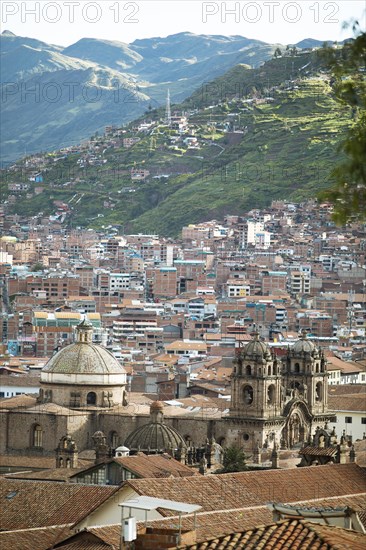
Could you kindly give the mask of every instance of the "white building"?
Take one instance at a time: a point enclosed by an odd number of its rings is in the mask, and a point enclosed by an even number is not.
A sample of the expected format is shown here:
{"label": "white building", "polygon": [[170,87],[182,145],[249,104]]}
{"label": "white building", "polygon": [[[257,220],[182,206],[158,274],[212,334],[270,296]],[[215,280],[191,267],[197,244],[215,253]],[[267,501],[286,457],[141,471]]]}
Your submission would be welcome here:
{"label": "white building", "polygon": [[250,294],[250,284],[242,278],[238,278],[236,279],[228,279],[226,284],[227,290],[227,296],[230,298],[239,298],[251,295]]}
{"label": "white building", "polygon": [[329,409],[334,411],[337,418],[336,429],[336,433],[340,435],[344,432],[348,435],[352,436],[353,441],[363,438],[366,432],[366,411],[365,407],[366,397],[366,386],[364,385],[349,385],[349,393],[344,393],[344,386],[338,386],[333,389],[330,387],[328,401]]}

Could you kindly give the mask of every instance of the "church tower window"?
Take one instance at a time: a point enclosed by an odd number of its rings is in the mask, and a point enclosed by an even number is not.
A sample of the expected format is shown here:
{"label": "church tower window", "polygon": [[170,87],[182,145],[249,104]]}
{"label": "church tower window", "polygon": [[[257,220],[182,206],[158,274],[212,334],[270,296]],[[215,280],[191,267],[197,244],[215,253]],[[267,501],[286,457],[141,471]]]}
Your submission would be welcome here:
{"label": "church tower window", "polygon": [[247,376],[251,376],[252,374],[252,369],[251,365],[247,365],[245,369],[246,374]]}
{"label": "church tower window", "polygon": [[252,404],[253,400],[253,388],[249,385],[245,385],[243,389],[243,398],[244,404],[248,405]]}
{"label": "church tower window", "polygon": [[96,405],[96,398],[97,400],[96,393],[94,392],[89,392],[87,395],[87,405]]}
{"label": "church tower window", "polygon": [[323,398],[323,386],[321,382],[318,382],[316,385],[316,391],[315,395],[316,401],[321,402]]}
{"label": "church tower window", "polygon": [[272,384],[268,387],[267,394],[267,399],[269,404],[273,404],[275,401],[275,395],[276,389],[274,384]]}

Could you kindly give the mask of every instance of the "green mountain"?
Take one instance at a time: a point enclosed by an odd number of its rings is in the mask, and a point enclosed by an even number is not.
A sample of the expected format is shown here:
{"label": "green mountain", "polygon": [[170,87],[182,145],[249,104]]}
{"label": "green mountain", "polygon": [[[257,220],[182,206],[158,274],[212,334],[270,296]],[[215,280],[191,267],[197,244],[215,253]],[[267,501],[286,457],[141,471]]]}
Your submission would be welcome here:
{"label": "green mountain", "polygon": [[[149,104],[155,106],[164,104],[168,89],[173,100],[180,101],[187,97],[204,82],[212,79],[238,63],[248,63],[252,66],[258,66],[271,57],[276,46],[238,36],[231,37],[198,35],[183,33],[162,38],[150,38],[127,44],[122,42],[85,38],[66,48],[45,43],[38,40],[16,36],[7,30],[0,37],[1,61],[0,66],[3,125],[1,136],[2,162],[12,162],[26,152],[34,153],[40,150],[51,150],[78,142],[96,131],[103,131],[106,125],[127,123],[143,113]],[[119,93],[116,109],[111,109],[111,98],[116,98],[115,89]],[[133,108],[124,97],[132,92],[135,98]]]}
{"label": "green mountain", "polygon": [[[45,192],[28,200],[15,203],[12,210],[31,215],[55,213],[54,200],[64,200],[70,207],[72,224],[96,227],[119,224],[131,231],[156,232],[165,235],[177,235],[184,224],[224,217],[227,213],[240,214],[253,208],[269,205],[273,199],[285,198],[296,201],[313,196],[330,185],[329,172],[338,158],[337,146],[352,121],[350,110],[337,102],[334,98],[330,81],[315,53],[272,59],[256,70],[239,65],[217,79],[203,85],[182,104],[172,105],[172,114],[188,113],[189,127],[183,135],[164,123],[164,110],[153,110],[124,129],[123,137],[133,137],[139,140],[129,148],[111,142],[122,138],[104,136],[94,139],[84,151],[69,152],[56,162],[54,156],[45,157],[43,171]],[[24,162],[6,173],[6,182],[19,180],[21,173],[24,179]],[[145,180],[131,179],[131,169],[143,169],[149,172]],[[144,120],[152,125],[143,131],[136,130]]]}

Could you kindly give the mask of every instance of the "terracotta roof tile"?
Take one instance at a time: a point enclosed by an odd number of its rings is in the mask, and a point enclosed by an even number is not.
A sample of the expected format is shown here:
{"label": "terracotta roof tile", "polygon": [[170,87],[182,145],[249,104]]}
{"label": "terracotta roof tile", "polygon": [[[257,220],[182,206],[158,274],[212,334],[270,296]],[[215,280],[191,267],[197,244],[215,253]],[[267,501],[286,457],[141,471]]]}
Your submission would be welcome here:
{"label": "terracotta roof tile", "polygon": [[[254,529],[256,526],[271,523],[273,519],[272,512],[265,506],[261,506],[248,508],[241,508],[233,510],[208,512],[199,512],[196,516],[196,526],[197,542],[202,542],[214,537],[221,537],[225,535],[246,529]],[[298,510],[304,509],[307,510],[317,508],[329,509],[350,507],[360,515],[362,510],[366,510],[366,492],[360,495],[344,496],[293,503],[291,504]],[[148,522],[149,527],[166,528],[177,528],[179,524],[179,517],[176,516]],[[194,530],[194,516],[193,515],[186,515],[182,517],[182,530]]]}
{"label": "terracotta roof tile", "polygon": [[[138,494],[176,500],[178,494],[180,500],[189,503],[202,505],[204,511],[223,510],[262,505],[272,501],[279,502],[292,502],[339,495],[355,493],[362,493],[365,487],[366,479],[366,472],[355,464],[333,465],[322,466],[283,470],[272,470],[256,472],[245,472],[212,476],[169,479],[129,480],[126,484],[133,488]],[[170,511],[163,511],[164,515],[170,515]]]}
{"label": "terracotta roof tile", "polygon": [[326,526],[302,520],[286,520],[275,524],[266,525],[247,531],[243,531],[191,545],[176,547],[184,550],[237,550],[241,549],[250,550],[348,550],[364,550],[366,542],[366,535],[337,527]]}
{"label": "terracotta roof tile", "polygon": [[[0,455],[0,468],[4,469],[4,475],[6,475],[16,468],[18,472],[13,474],[15,478],[21,472],[27,472],[27,476],[34,474],[32,477],[36,479],[51,479],[55,480],[59,474],[64,480],[63,469],[55,469],[55,457],[19,455]],[[68,469],[69,477],[75,473],[81,468],[84,469],[94,463],[95,457],[95,453],[94,450],[92,460],[82,459],[78,458],[78,469]],[[8,468],[10,472],[5,472],[6,468]],[[57,470],[62,470],[58,474]]]}
{"label": "terracotta roof tile", "polygon": [[[196,518],[196,527],[197,543],[201,543],[200,550],[210,547],[205,545],[209,545],[213,538],[218,539],[226,538],[233,533],[256,529],[258,525],[270,525],[272,521],[272,513],[266,505],[257,507],[243,508],[234,510],[207,512],[198,512]],[[359,516],[363,516],[361,510],[366,509],[366,493],[359,495],[334,497],[292,504],[297,510],[315,508],[331,509],[349,507],[358,512]],[[120,524],[97,527],[90,527],[86,530],[105,543],[118,548],[120,533]],[[149,527],[161,529],[178,529],[179,523],[179,516],[176,516],[147,522]],[[194,514],[188,514],[181,517],[183,531],[194,530]],[[273,545],[267,548],[275,548],[276,541],[281,535],[280,529],[276,540],[275,536],[272,541]],[[289,550],[300,548],[294,541]],[[69,548],[75,550],[76,546],[71,546],[72,536]],[[264,546],[258,545],[258,550]],[[95,550],[91,545],[90,550]]]}
{"label": "terracotta roof tile", "polygon": [[325,448],[316,447],[312,446],[307,446],[303,448],[299,451],[300,456],[301,455],[320,456],[332,456],[336,454],[337,452],[337,448],[333,447]]}
{"label": "terracotta roof tile", "polygon": [[126,457],[116,458],[114,460],[140,477],[147,478],[164,478],[172,476],[175,477],[187,477],[199,475],[197,471],[179,462],[168,455],[146,455],[142,453],[141,454]]}
{"label": "terracotta roof tile", "polygon": [[62,548],[62,550],[109,550],[107,549],[115,550],[119,547],[111,546],[102,542],[95,540],[96,541],[90,540],[77,540],[61,546],[58,548]]}
{"label": "terracotta roof tile", "polygon": [[338,395],[336,396],[345,395],[352,395],[361,393],[366,394],[366,384],[337,384],[333,385],[328,385],[328,396]]}
{"label": "terracotta roof tile", "polygon": [[37,397],[26,394],[22,394],[22,395],[11,397],[0,399],[0,409],[12,409],[20,407],[25,408],[31,407],[35,405],[37,401]]}
{"label": "terracotta roof tile", "polygon": [[352,395],[339,395],[337,396],[329,395],[328,400],[328,407],[330,411],[351,411],[364,412],[366,404],[366,393],[362,394]]}
{"label": "terracotta roof tile", "polygon": [[65,538],[69,533],[69,526],[54,526],[50,527],[40,528],[3,532],[0,532],[0,546],[1,550],[46,550]]}
{"label": "terracotta roof tile", "polygon": [[[51,469],[38,471],[27,471],[19,472],[12,474],[5,474],[5,477],[13,479],[23,479],[45,481],[55,481],[64,482],[69,481],[70,477],[71,477],[77,473],[84,470],[84,468],[73,469],[67,468],[55,468]],[[89,466],[89,462],[85,465]]]}
{"label": "terracotta roof tile", "polygon": [[0,529],[8,530],[23,529],[30,527],[40,527],[72,523],[82,519],[86,514],[102,503],[116,491],[119,487],[97,486],[90,486],[70,483],[39,481],[19,480],[7,478],[0,478],[0,498],[1,508]]}

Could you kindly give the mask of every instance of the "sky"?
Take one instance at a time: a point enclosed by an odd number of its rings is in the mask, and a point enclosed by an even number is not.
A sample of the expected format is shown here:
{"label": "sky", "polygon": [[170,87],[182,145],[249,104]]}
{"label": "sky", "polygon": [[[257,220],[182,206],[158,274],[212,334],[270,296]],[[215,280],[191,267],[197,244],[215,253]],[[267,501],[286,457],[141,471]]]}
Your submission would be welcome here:
{"label": "sky", "polygon": [[109,0],[40,0],[36,1],[2,0],[0,5],[1,15],[1,28],[22,36],[36,38],[42,41],[63,46],[69,45],[84,37],[89,37],[130,43],[137,39],[156,37],[162,37],[181,32],[191,32],[196,34],[239,35],[271,43],[292,44],[309,37],[321,40],[339,41],[352,35],[352,29],[343,30],[343,22],[357,19],[364,30],[366,21],[365,0],[339,0],[334,2],[326,0],[300,0],[296,2],[284,0],[233,1],[169,0],[137,0],[131,1]]}

